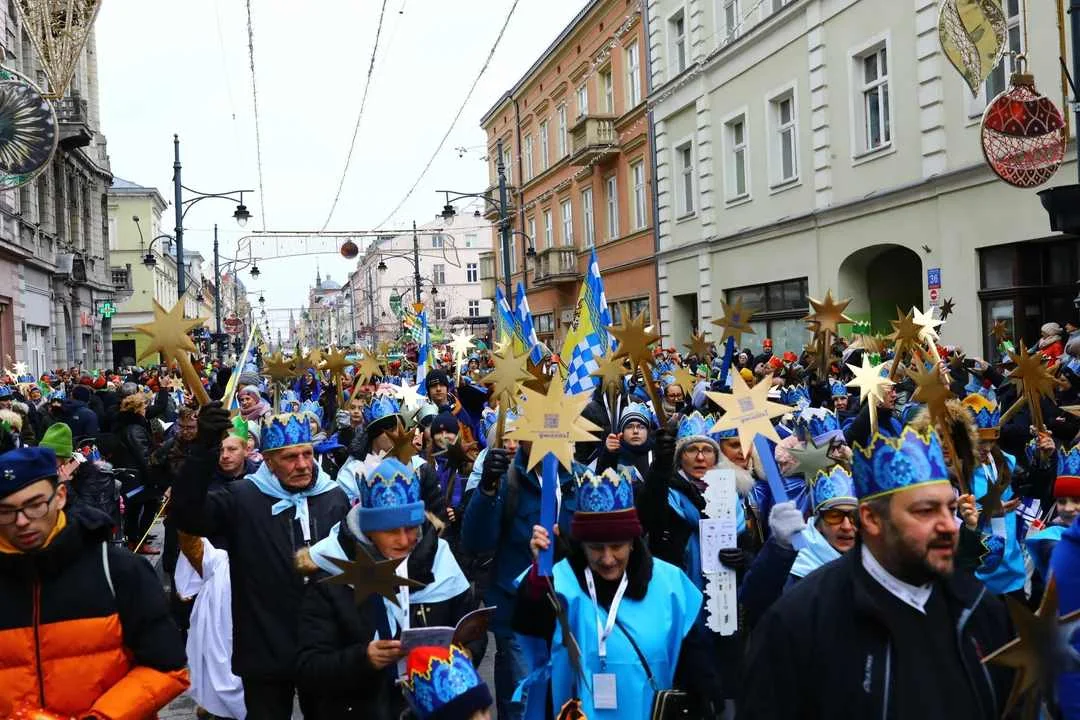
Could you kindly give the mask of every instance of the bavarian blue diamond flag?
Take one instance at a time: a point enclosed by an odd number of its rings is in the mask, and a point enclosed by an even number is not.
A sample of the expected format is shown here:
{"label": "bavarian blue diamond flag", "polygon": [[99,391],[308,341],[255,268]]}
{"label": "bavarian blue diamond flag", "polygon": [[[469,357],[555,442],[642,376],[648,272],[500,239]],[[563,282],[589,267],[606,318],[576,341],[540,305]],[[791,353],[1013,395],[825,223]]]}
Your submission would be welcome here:
{"label": "bavarian blue diamond flag", "polygon": [[519,282],[516,292],[516,303],[515,312],[517,328],[526,348],[530,348],[530,358],[534,364],[538,364],[542,361],[544,356],[543,347],[539,341],[533,323],[533,318],[530,311],[524,286]]}
{"label": "bavarian blue diamond flag", "polygon": [[607,354],[610,346],[609,334],[606,329],[612,322],[606,299],[595,249],[591,253],[586,277],[583,283],[575,309],[574,318],[563,345],[561,358],[569,358],[565,388],[566,394],[576,394],[593,390],[597,381],[591,374],[599,369],[599,360]]}

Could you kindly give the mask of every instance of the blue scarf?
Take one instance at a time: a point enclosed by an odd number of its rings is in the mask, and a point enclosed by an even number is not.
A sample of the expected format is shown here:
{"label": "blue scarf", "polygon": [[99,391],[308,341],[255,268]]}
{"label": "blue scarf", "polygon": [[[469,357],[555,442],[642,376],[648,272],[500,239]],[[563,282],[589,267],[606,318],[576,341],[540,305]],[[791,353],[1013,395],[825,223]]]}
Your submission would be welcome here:
{"label": "blue scarf", "polygon": [[700,539],[698,532],[701,513],[685,494],[673,488],[669,488],[668,497],[669,504],[675,512],[689,524],[692,528],[684,555],[684,568],[687,575],[699,590],[704,589],[704,579],[701,568]]}
{"label": "blue scarf", "polygon": [[810,523],[802,533],[807,545],[799,551],[789,574],[801,578],[805,577],[810,573],[820,567],[840,557],[840,553],[828,543],[827,539],[818,531],[815,524]]}
{"label": "blue scarf", "polygon": [[278,500],[272,507],[272,514],[276,515],[290,508],[295,508],[294,516],[300,522],[306,536],[310,531],[308,504],[308,498],[323,494],[339,487],[330,476],[319,468],[315,482],[307,489],[297,492],[291,492],[284,488],[265,462],[259,466],[255,473],[249,475],[245,478],[254,483],[262,494]]}

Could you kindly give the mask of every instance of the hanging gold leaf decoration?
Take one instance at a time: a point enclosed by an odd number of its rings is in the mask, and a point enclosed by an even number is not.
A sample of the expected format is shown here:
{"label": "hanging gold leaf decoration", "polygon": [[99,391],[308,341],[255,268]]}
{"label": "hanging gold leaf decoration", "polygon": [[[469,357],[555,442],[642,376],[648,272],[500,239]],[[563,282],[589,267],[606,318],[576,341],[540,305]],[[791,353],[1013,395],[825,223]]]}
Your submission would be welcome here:
{"label": "hanging gold leaf decoration", "polygon": [[52,100],[57,100],[64,96],[83,49],[89,37],[101,0],[16,0],[15,5],[22,20],[23,28],[29,36],[49,82],[49,87],[45,97]]}
{"label": "hanging gold leaf decoration", "polygon": [[942,0],[938,23],[939,39],[943,52],[964,79],[974,96],[978,95],[980,87],[1000,61],[1006,48],[1007,20],[1002,10],[1000,0]]}

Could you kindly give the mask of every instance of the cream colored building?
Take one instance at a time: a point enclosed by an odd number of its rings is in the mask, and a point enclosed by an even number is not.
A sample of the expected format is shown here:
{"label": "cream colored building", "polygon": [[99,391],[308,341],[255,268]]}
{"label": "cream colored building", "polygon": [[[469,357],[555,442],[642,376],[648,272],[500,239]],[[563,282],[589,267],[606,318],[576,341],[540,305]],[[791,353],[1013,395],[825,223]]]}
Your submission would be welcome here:
{"label": "cream colored building", "polygon": [[[1079,250],[1075,237],[1053,233],[1035,191],[1016,189],[995,178],[983,159],[979,130],[986,98],[1006,88],[1012,59],[1006,58],[976,99],[940,50],[937,32],[938,2],[922,0],[648,0],[651,86],[656,149],[659,244],[660,328],[666,342],[680,343],[721,314],[720,300],[740,298],[759,311],[754,324],[759,334],[744,338],[753,349],[770,336],[778,350],[800,350],[806,338],[800,318],[806,313],[806,295],[821,297],[830,287],[836,295],[854,298],[848,313],[886,332],[897,307],[926,306],[952,299],[956,309],[943,331],[943,343],[963,345],[972,355],[985,352],[987,329],[1001,318],[1032,342],[1042,321],[1074,319]],[[1019,0],[1002,0],[1009,19],[1011,49],[1025,52],[1039,90],[1065,108],[1058,58],[1070,56],[1059,40],[1057,2],[1028,2],[1026,23]],[[1075,148],[1070,144],[1066,163],[1047,187],[1076,182]]]}

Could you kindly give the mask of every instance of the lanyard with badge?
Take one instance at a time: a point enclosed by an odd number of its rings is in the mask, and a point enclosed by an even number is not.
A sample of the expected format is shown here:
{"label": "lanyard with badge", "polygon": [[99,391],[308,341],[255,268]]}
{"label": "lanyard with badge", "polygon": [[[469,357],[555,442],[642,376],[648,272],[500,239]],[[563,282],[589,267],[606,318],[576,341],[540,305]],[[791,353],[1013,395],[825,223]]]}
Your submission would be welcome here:
{"label": "lanyard with badge", "polygon": [[598,710],[617,710],[617,691],[615,673],[606,673],[607,640],[615,626],[618,608],[628,586],[628,578],[624,572],[609,608],[605,626],[600,617],[600,609],[591,568],[586,567],[584,573],[588,590],[593,603],[598,637],[598,650],[601,666],[601,673],[593,673],[593,707]]}

